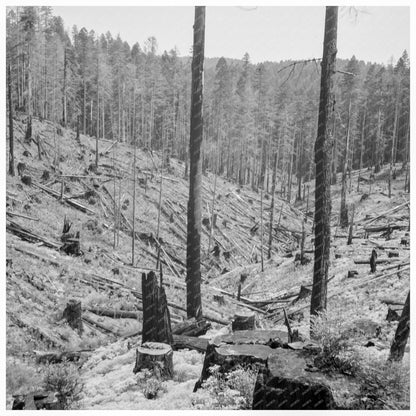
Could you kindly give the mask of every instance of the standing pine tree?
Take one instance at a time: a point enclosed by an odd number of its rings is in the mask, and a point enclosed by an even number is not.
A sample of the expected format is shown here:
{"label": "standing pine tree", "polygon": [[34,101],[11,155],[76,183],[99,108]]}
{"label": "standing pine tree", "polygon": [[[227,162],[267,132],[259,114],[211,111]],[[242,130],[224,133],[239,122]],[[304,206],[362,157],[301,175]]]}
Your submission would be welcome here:
{"label": "standing pine tree", "polygon": [[321,68],[321,80],[317,138],[315,145],[316,182],[315,193],[315,253],[313,283],[310,314],[314,315],[318,312],[326,309],[327,299],[327,285],[330,249],[330,221],[331,213],[330,182],[331,168],[330,164],[331,152],[331,130],[334,107],[333,86],[333,76],[335,72],[337,45],[337,29],[338,7],[329,5],[326,9],[323,57]]}
{"label": "standing pine tree", "polygon": [[202,112],[203,90],[203,75],[205,24],[205,6],[195,6],[195,13],[193,49],[192,72],[191,120],[190,145],[190,186],[188,206],[187,241],[187,275],[186,279],[187,289],[187,312],[188,318],[194,317],[199,318],[202,314],[200,285],[201,285],[200,257],[201,233],[201,190],[202,172],[201,149],[203,134],[203,121]]}

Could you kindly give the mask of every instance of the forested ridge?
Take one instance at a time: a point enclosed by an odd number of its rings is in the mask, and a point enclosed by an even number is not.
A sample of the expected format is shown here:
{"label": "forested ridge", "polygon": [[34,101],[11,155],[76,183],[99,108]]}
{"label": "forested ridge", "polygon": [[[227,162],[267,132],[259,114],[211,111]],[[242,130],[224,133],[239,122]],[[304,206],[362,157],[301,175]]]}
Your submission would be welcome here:
{"label": "forested ridge", "polygon": [[[70,34],[66,31],[61,17],[53,15],[50,7],[14,7],[7,10],[7,60],[11,67],[12,100],[16,109],[38,117],[55,121],[88,135],[131,143],[137,138],[139,145],[154,150],[164,148],[165,154],[187,161],[187,148],[190,118],[190,57],[180,57],[178,50],[158,51],[157,39],[151,36],[141,45],[137,42],[131,45],[111,33],[99,34],[85,28],[73,27]],[[263,182],[265,189],[271,187],[270,176],[275,152],[278,160],[277,168],[281,190],[289,199],[295,195],[290,185],[296,174],[298,185],[297,197],[300,198],[301,183],[314,177],[313,146],[316,134],[319,90],[320,58],[298,62],[287,61],[252,64],[248,51],[240,61],[225,58],[205,58],[203,111],[204,117],[203,168],[218,173],[241,184],[250,184],[255,190]],[[409,144],[409,77],[410,71],[408,54],[405,50],[398,60],[387,65],[365,62],[353,56],[348,60],[338,59],[335,87],[334,153],[332,171],[341,172],[345,164],[347,135],[349,139],[347,169],[376,167],[376,172],[383,163],[407,161]]]}

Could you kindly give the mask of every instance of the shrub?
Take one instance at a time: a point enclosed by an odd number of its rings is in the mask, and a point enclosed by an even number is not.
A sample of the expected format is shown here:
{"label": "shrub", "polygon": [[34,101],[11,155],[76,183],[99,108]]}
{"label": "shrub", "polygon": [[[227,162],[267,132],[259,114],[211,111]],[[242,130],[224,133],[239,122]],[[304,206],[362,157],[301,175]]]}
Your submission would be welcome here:
{"label": "shrub", "polygon": [[410,401],[410,375],[409,366],[401,362],[393,362],[389,361],[384,357],[377,357],[369,356],[366,360],[362,359],[360,362],[360,369],[357,373],[356,376],[360,383],[360,389],[359,393],[355,395],[353,407],[357,409],[377,410],[381,409],[392,410],[402,410],[409,409]]}
{"label": "shrub", "polygon": [[44,379],[44,387],[49,391],[57,392],[63,409],[69,409],[75,407],[75,402],[79,400],[83,389],[83,385],[79,376],[78,370],[76,366],[67,362],[64,362],[59,364],[51,364],[47,366],[46,373]]}
{"label": "shrub", "polygon": [[144,396],[148,399],[156,399],[160,392],[166,392],[166,388],[164,384],[161,380],[154,376],[154,374],[150,371],[145,369],[137,373],[137,381],[138,385]]}
{"label": "shrub", "polygon": [[192,399],[192,406],[196,409],[226,409],[230,410],[245,409],[250,409],[252,406],[252,399],[258,369],[254,366],[238,366],[232,371],[228,373],[221,373],[218,365],[209,368],[211,375],[202,385]]}
{"label": "shrub", "polygon": [[314,358],[314,362],[315,366],[324,371],[335,371],[349,375],[354,374],[357,370],[357,361],[352,348],[350,333],[350,325],[341,314],[337,313],[330,315],[326,312],[321,312],[311,317],[311,333],[314,339],[320,345],[320,350]]}
{"label": "shrub", "polygon": [[23,363],[13,359],[7,358],[6,367],[6,389],[8,393],[13,394],[27,394],[35,390],[40,381],[37,373],[34,368],[30,367]]}

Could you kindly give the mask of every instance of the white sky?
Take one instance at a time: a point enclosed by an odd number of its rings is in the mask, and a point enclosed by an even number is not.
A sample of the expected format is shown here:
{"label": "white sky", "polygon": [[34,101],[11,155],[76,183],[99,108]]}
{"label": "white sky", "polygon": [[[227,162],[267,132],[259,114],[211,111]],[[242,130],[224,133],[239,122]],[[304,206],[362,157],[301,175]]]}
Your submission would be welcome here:
{"label": "white sky", "polygon": [[[301,59],[322,56],[322,47],[325,8],[321,6],[307,7],[286,7],[281,6],[249,8],[208,6],[206,13],[206,49],[205,53],[207,57],[218,57],[222,56],[240,59],[247,50],[253,63],[266,60],[275,61],[287,59]],[[93,29],[97,33],[104,33],[108,30],[115,36],[119,33],[123,40],[127,40],[131,46],[137,40],[142,47],[148,36],[155,36],[159,45],[159,53],[177,46],[181,55],[188,55],[192,42],[192,28],[195,8],[187,6],[159,7],[140,6],[96,7],[92,6],[84,7],[59,6],[54,8],[54,14],[59,15],[63,18],[67,28],[71,28],[75,24],[80,28],[84,26],[89,30]],[[360,6],[356,17],[349,7],[341,7],[339,13],[338,58],[350,58],[354,53],[358,59],[374,62],[386,63],[393,57],[396,61],[406,48],[409,53],[410,33],[410,15],[408,7],[366,7]]]}

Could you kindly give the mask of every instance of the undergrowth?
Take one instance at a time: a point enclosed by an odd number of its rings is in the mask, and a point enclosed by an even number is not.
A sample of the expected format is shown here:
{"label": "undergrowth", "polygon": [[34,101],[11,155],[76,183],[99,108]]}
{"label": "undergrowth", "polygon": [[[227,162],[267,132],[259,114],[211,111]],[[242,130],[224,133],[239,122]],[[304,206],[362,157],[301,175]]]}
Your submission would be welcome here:
{"label": "undergrowth", "polygon": [[234,370],[229,373],[221,373],[219,365],[213,365],[209,370],[211,374],[209,378],[205,380],[200,389],[196,392],[192,398],[192,405],[194,409],[205,409],[214,410],[219,409],[228,410],[251,409],[254,389],[258,370],[255,366],[237,366]]}

